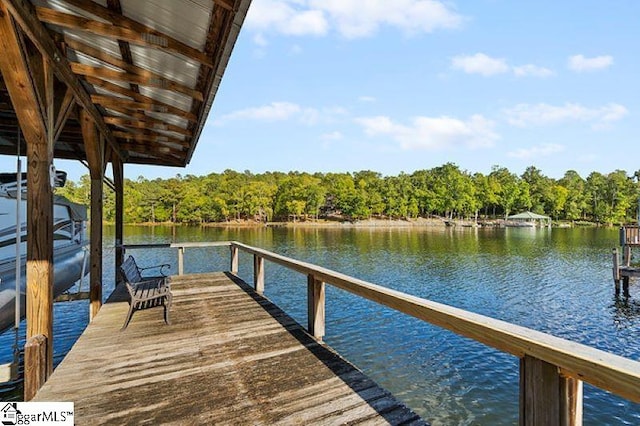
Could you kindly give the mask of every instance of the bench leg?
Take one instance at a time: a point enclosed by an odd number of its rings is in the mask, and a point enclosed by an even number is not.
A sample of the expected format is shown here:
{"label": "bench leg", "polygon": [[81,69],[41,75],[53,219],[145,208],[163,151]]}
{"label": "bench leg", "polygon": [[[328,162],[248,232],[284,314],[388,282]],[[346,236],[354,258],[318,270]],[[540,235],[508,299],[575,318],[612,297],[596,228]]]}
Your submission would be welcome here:
{"label": "bench leg", "polygon": [[172,297],[171,293],[168,293],[163,303],[164,307],[164,319],[166,323],[166,324],[170,325],[171,323],[169,317],[169,310],[171,306],[172,302]]}
{"label": "bench leg", "polygon": [[134,304],[133,301],[130,305],[129,311],[126,318],[125,322],[120,331],[122,331],[126,329],[131,319],[134,312]]}

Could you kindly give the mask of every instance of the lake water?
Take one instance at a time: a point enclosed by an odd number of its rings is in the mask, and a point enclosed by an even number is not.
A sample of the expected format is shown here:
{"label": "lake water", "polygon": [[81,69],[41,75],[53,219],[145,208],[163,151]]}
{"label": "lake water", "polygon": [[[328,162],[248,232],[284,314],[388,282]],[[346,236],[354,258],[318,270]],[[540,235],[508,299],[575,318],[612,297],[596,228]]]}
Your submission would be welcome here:
{"label": "lake water", "polygon": [[[611,248],[618,243],[617,229],[537,229],[521,228],[493,229],[447,228],[332,228],[328,229],[276,228],[242,229],[183,227],[125,227],[126,244],[198,241],[236,240],[319,265],[411,294],[542,331],[634,359],[640,360],[640,285],[631,283],[631,298],[615,297],[611,273]],[[518,424],[518,359],[329,286],[326,292],[326,342],[434,425],[505,425]],[[302,324],[306,324],[306,277],[267,262],[265,295]],[[585,424],[599,425],[640,424],[640,404],[631,403],[585,384],[584,409]],[[59,362],[86,324],[88,309],[86,301],[55,304],[55,361]],[[186,249],[185,273],[229,269],[229,248]],[[132,251],[141,264],[172,263],[176,272],[177,252],[166,249]],[[105,234],[104,286],[113,288],[113,229],[107,228]],[[11,359],[12,333],[5,333],[0,339],[0,364]],[[252,258],[241,253],[239,275],[249,283],[252,279]],[[11,395],[0,393],[0,401]]]}

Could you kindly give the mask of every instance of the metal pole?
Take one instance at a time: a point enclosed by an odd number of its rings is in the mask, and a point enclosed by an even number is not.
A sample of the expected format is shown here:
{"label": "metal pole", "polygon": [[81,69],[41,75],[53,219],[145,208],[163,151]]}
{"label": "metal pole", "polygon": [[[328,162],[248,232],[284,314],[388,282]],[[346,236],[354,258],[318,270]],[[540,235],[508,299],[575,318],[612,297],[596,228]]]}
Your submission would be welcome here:
{"label": "metal pole", "polygon": [[17,151],[17,183],[16,204],[16,261],[15,284],[15,322],[14,326],[16,330],[19,328],[20,320],[20,304],[21,264],[21,217],[21,194],[22,190],[21,179],[22,178],[20,152],[20,144],[21,132],[18,128]]}

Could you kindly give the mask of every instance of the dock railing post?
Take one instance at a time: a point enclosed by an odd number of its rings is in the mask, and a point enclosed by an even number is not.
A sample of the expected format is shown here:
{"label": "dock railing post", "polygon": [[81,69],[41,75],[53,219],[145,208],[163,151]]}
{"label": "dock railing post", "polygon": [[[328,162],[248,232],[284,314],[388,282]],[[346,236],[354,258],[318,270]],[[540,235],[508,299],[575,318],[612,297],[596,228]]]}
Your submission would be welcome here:
{"label": "dock railing post", "polygon": [[231,257],[230,261],[230,265],[231,273],[236,274],[238,273],[238,247],[237,247],[232,244],[230,247]]}
{"label": "dock railing post", "polygon": [[576,426],[582,424],[582,381],[562,376],[557,366],[531,356],[525,355],[520,361],[520,426],[546,425],[551,426]]}
{"label": "dock railing post", "polygon": [[29,338],[24,347],[25,354],[24,377],[24,401],[30,401],[44,384],[47,378],[48,363],[47,358],[47,337],[41,334]]}
{"label": "dock railing post", "polygon": [[325,334],[325,283],[315,277],[311,273],[308,276],[307,292],[308,298],[308,332],[312,335],[319,341],[322,341],[322,338]]}
{"label": "dock railing post", "polygon": [[264,293],[264,259],[256,254],[254,254],[254,287],[256,292],[261,295]]}
{"label": "dock railing post", "polygon": [[178,275],[183,275],[184,273],[184,253],[185,249],[182,245],[181,247],[178,247]]}
{"label": "dock railing post", "polygon": [[620,278],[619,259],[619,255],[618,250],[619,249],[615,248],[612,250],[613,256],[613,278],[615,286],[615,294],[619,296],[620,290]]}

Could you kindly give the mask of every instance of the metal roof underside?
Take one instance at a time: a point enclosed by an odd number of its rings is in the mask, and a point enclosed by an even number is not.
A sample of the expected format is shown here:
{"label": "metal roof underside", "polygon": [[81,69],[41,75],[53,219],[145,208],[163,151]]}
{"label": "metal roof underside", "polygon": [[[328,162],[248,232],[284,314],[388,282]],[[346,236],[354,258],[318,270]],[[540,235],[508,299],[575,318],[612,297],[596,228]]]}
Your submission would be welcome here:
{"label": "metal roof underside", "polygon": [[[48,30],[56,45],[67,59],[72,70],[87,91],[110,130],[125,163],[151,164],[170,166],[186,166],[190,161],[250,4],[249,0],[32,0],[33,11]],[[4,82],[0,79],[0,154],[16,154],[18,123]],[[86,160],[77,111],[69,117],[54,147],[54,157],[59,158]]]}

